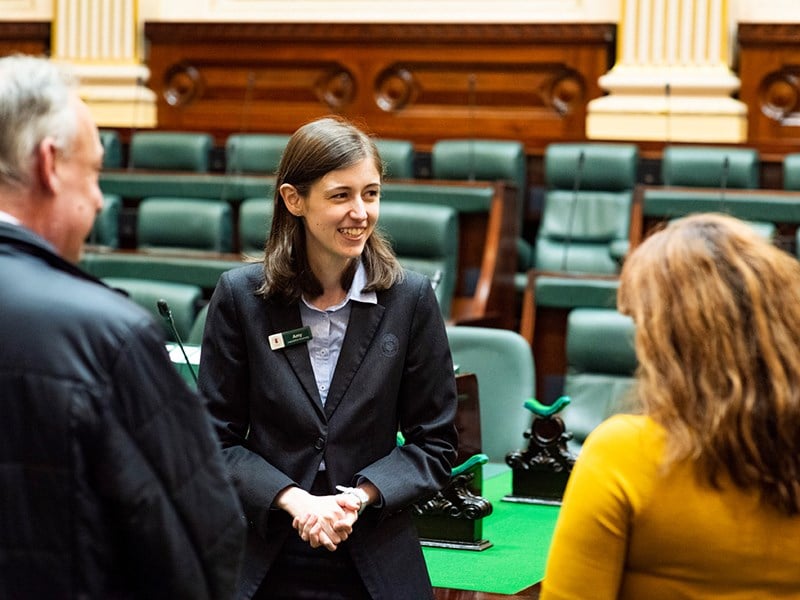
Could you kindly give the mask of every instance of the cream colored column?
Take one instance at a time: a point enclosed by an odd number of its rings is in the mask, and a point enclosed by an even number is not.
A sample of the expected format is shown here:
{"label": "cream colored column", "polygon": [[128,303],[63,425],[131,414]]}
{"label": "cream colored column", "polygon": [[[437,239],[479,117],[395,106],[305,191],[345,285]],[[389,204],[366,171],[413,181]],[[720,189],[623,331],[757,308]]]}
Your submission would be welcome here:
{"label": "cream colored column", "polygon": [[149,78],[149,70],[141,63],[139,50],[138,11],[136,0],[55,0],[53,27],[52,54],[54,59],[71,63],[81,78],[81,95],[90,108],[99,126],[104,127],[154,127],[156,123],[155,94],[145,85]]}
{"label": "cream colored column", "polygon": [[746,105],[732,98],[731,94],[738,89],[740,82],[728,66],[729,25],[727,0],[622,0],[622,18],[619,26],[618,62],[610,72],[600,78],[600,86],[611,94],[589,102],[586,129],[589,139],[608,139],[735,143],[745,141],[747,132]]}

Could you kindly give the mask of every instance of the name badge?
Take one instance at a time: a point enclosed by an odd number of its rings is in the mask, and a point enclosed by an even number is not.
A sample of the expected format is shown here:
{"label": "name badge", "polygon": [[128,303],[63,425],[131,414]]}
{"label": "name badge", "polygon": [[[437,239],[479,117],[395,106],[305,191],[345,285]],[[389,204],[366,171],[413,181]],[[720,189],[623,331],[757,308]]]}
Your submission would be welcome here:
{"label": "name badge", "polygon": [[312,337],[310,327],[306,326],[301,328],[287,331],[270,335],[268,338],[270,346],[273,351],[299,344],[308,342]]}

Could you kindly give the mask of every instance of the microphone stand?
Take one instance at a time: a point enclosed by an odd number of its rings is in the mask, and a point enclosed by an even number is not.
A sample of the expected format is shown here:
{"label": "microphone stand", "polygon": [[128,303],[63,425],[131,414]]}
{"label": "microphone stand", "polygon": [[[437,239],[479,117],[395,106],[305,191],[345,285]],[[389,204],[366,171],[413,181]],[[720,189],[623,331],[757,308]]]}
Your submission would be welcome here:
{"label": "microphone stand", "polygon": [[157,302],[157,307],[160,314],[164,319],[170,328],[183,355],[185,362],[188,367],[194,381],[195,385],[197,385],[197,376],[187,354],[184,346],[176,328],[172,313],[167,302],[163,299],[159,299]]}

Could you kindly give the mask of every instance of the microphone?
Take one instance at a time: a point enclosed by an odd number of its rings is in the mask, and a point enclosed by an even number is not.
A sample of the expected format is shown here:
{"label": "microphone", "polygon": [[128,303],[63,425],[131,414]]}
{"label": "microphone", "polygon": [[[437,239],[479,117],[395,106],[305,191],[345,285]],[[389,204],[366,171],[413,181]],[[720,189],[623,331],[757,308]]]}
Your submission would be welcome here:
{"label": "microphone", "polygon": [[168,305],[167,301],[163,299],[159,299],[157,302],[157,307],[160,314],[169,326],[171,331],[175,337],[178,345],[182,352],[185,362],[188,367],[194,381],[197,385],[197,376],[194,370],[193,366],[189,360],[187,353],[176,328],[172,313]]}
{"label": "microphone", "polygon": [[671,86],[669,82],[666,82],[664,90],[665,98],[665,142],[670,144],[671,138]]}
{"label": "microphone", "polygon": [[468,92],[469,128],[470,132],[468,150],[468,179],[470,182],[475,181],[475,132],[474,128],[475,122],[475,110],[476,100],[475,96],[476,86],[476,74],[470,73],[468,77]]}
{"label": "microphone", "polygon": [[725,198],[730,170],[730,163],[729,156],[725,154],[722,164],[720,179],[720,211],[725,213]]}
{"label": "microphone", "polygon": [[585,161],[585,151],[581,150],[578,156],[574,182],[572,202],[570,206],[570,211],[568,216],[567,233],[564,243],[561,271],[567,271],[567,265],[569,246],[570,246],[573,232],[574,222],[581,182]]}

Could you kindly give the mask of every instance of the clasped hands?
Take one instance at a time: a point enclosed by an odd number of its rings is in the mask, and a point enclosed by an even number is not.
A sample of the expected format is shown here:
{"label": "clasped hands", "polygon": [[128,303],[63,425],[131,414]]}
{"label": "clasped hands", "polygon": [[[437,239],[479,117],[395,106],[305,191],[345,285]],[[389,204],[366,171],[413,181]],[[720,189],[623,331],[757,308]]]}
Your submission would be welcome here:
{"label": "clasped hands", "polygon": [[334,495],[316,496],[294,486],[282,490],[275,503],[293,517],[292,525],[303,540],[313,548],[323,546],[330,551],[335,551],[341,543],[345,541],[352,532],[353,525],[358,520],[359,500],[351,494],[342,493]]}

